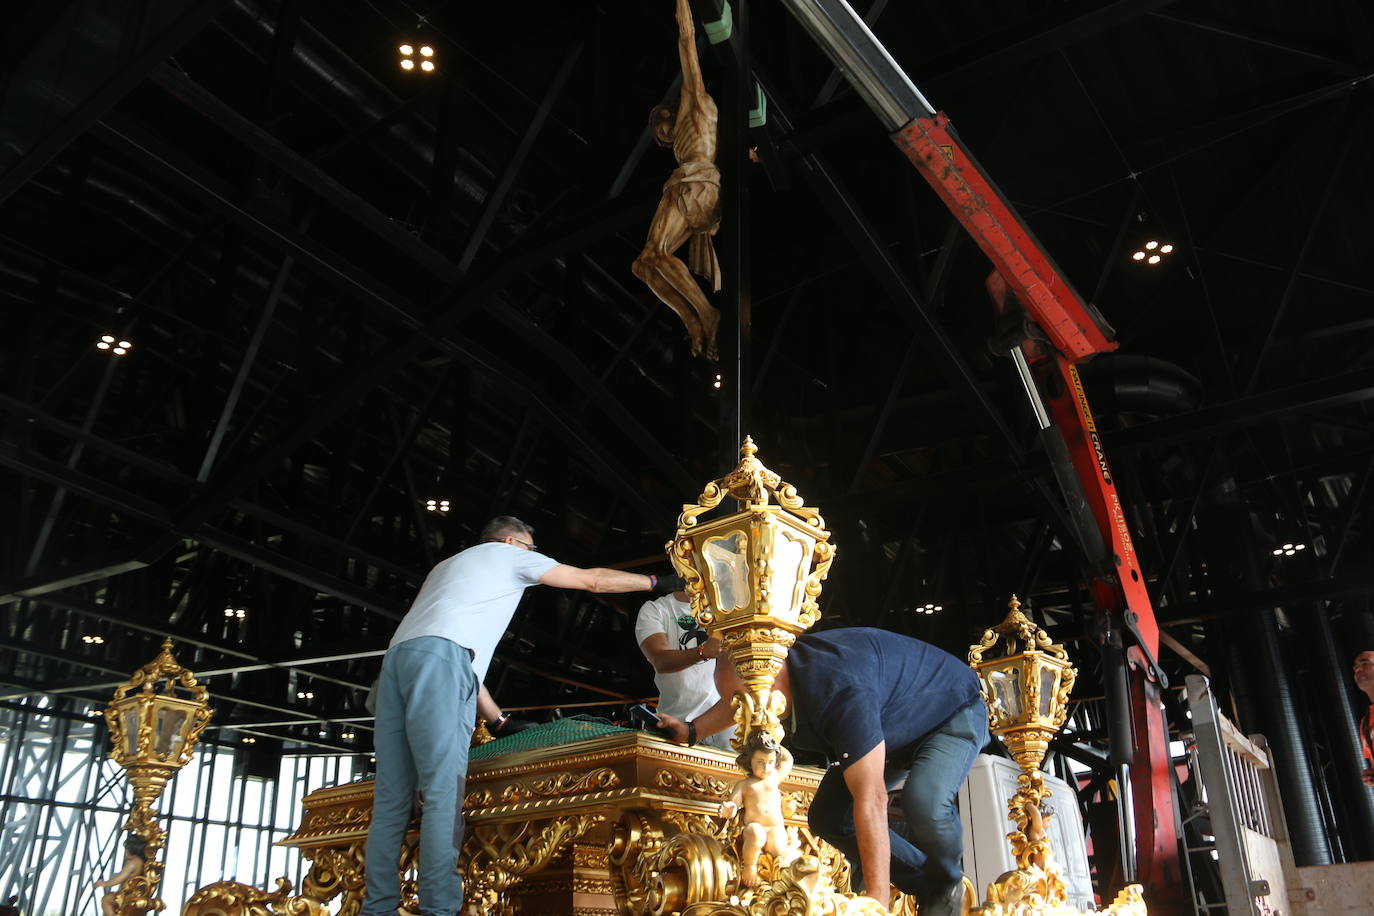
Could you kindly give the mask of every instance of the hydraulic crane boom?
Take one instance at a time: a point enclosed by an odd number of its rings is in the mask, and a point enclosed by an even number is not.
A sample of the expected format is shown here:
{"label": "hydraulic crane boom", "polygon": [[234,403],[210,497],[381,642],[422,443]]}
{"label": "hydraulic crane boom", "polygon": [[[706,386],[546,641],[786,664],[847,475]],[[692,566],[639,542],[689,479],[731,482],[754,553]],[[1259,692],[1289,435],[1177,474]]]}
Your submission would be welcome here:
{"label": "hydraulic crane boom", "polygon": [[1181,913],[1188,909],[1179,851],[1180,826],[1160,692],[1166,684],[1156,664],[1159,630],[1116,488],[1075,363],[1117,347],[1112,331],[1097,310],[1078,295],[1047,253],[954,132],[945,114],[932,107],[844,0],[782,0],[883,123],[893,139],[977,243],[996,269],[988,285],[999,308],[1014,307],[1011,296],[1043,335],[1007,342],[1044,431],[1058,432],[1072,464],[1072,473],[1060,476],[1067,500],[1086,502],[1097,530],[1085,541],[1088,561],[1093,597],[1106,618],[1101,637],[1112,737],[1112,758],[1122,779],[1123,870],[1125,878],[1145,884],[1152,911]]}

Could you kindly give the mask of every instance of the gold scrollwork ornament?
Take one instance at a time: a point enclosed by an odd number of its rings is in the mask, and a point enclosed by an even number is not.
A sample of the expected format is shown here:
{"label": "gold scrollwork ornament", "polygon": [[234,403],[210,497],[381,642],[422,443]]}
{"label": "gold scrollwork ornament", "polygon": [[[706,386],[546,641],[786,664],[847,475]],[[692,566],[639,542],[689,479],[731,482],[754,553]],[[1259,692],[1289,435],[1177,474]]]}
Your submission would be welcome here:
{"label": "gold scrollwork ornament", "polygon": [[487,916],[492,913],[503,914],[513,911],[505,893],[516,880],[544,868],[574,842],[606,818],[604,813],[587,813],[556,817],[546,821],[527,821],[511,824],[471,824],[463,848],[463,866],[466,901],[463,912]]}

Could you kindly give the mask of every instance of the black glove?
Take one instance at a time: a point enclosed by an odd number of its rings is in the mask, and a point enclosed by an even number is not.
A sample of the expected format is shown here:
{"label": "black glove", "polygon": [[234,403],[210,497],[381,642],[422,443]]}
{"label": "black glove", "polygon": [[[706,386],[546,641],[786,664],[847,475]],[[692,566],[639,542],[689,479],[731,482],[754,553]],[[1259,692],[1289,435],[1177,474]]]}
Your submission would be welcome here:
{"label": "black glove", "polygon": [[488,730],[494,738],[503,738],[517,733],[538,724],[531,721],[504,716],[488,725]]}
{"label": "black glove", "polygon": [[682,577],[673,572],[656,575],[656,584],[653,590],[662,593],[669,593],[686,590],[686,582]]}

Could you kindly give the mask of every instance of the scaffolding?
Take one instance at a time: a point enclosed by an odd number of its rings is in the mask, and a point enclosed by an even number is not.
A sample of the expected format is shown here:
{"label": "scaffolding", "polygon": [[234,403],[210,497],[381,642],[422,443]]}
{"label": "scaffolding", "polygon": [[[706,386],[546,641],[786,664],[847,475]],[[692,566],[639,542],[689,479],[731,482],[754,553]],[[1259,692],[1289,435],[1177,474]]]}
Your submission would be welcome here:
{"label": "scaffolding", "polygon": [[[0,703],[0,899],[18,895],[20,909],[29,916],[100,916],[99,896],[91,884],[117,871],[122,861],[122,825],[132,797],[122,771],[107,757],[107,732],[95,709],[81,700],[42,698],[25,703]],[[301,798],[318,787],[350,781],[363,772],[365,759],[355,755],[283,754],[276,778],[261,778],[243,773],[241,748],[202,742],[193,759],[168,786],[159,806],[168,835],[165,876],[161,894],[170,913],[177,913],[198,887],[229,878],[265,887],[284,875],[298,888],[307,866],[296,851],[272,846],[290,833],[300,817]]]}

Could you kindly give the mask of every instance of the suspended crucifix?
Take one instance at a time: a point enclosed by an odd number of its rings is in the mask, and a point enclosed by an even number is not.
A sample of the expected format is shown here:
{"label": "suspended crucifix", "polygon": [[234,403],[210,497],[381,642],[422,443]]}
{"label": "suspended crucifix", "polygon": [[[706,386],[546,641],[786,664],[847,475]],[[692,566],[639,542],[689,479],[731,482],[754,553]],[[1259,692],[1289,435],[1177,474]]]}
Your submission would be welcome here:
{"label": "suspended crucifix", "polygon": [[[716,336],[720,315],[690,274],[695,273],[710,283],[712,293],[721,290],[720,269],[711,239],[720,225],[720,172],[716,165],[718,109],[705,88],[696,49],[693,18],[687,0],[676,0],[679,55],[683,77],[676,113],[666,106],[657,106],[650,114],[650,130],[658,145],[671,147],[678,165],[664,185],[662,198],[654,215],[643,250],[632,265],[633,272],[682,320],[692,341],[692,354],[717,359]],[[674,253],[689,241],[688,265]]]}

